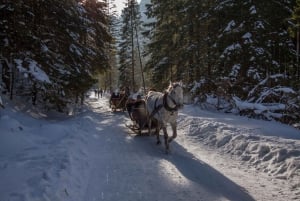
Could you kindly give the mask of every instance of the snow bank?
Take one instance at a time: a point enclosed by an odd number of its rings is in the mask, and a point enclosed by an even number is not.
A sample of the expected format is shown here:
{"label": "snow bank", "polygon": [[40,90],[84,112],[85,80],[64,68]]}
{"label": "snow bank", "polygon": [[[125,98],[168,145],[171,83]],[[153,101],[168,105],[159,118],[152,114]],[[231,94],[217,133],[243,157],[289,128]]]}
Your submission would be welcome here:
{"label": "snow bank", "polygon": [[[241,161],[247,165],[255,167],[258,170],[266,173],[272,177],[287,180],[291,183],[291,189],[299,191],[300,183],[300,133],[297,129],[290,128],[291,133],[278,133],[282,131],[278,126],[284,126],[273,122],[265,122],[265,124],[258,124],[255,126],[249,127],[242,124],[232,126],[232,121],[231,124],[226,123],[226,119],[235,118],[239,118],[230,115],[224,116],[224,123],[214,118],[204,118],[196,116],[191,116],[179,115],[179,127],[184,127],[184,133],[197,139],[202,143],[210,147],[217,149],[223,153],[229,154],[234,158]],[[256,120],[252,120],[254,124]],[[240,122],[238,119],[236,122]]]}
{"label": "snow bank", "polygon": [[[27,116],[7,108],[0,113],[0,126],[1,130],[0,135],[0,200],[28,200],[33,201],[50,200],[81,201],[82,191],[84,190],[81,185],[84,181],[86,173],[85,170],[87,163],[81,159],[86,159],[83,144],[84,141],[83,136],[79,136],[74,135],[78,129],[79,125],[66,124],[57,122],[54,124],[41,120],[32,119]],[[69,146],[74,144],[77,146]]]}

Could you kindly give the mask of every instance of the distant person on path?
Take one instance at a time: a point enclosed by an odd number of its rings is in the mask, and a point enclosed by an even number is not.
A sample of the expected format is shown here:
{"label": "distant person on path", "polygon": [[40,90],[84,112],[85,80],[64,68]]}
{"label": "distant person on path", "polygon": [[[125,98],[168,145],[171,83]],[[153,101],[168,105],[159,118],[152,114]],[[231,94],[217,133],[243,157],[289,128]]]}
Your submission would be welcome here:
{"label": "distant person on path", "polygon": [[97,89],[94,89],[95,97],[97,97],[98,91]]}
{"label": "distant person on path", "polygon": [[[100,93],[101,99],[103,95],[103,91],[102,88],[98,91]],[[99,99],[99,95],[98,93],[98,97]]]}

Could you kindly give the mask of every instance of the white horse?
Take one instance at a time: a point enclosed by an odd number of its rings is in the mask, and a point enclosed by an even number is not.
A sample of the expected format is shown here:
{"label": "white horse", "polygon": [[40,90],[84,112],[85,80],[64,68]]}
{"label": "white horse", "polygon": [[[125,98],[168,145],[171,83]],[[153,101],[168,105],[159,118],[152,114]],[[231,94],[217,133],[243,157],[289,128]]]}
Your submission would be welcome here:
{"label": "white horse", "polygon": [[[154,120],[156,124],[156,128],[157,144],[160,144],[159,132],[162,127],[164,135],[164,140],[167,154],[169,151],[169,143],[177,137],[177,125],[178,109],[183,108],[183,92],[182,83],[177,82],[175,83],[170,83],[168,88],[164,93],[153,91],[149,91],[146,98],[146,106],[148,114],[148,123],[149,133],[151,136],[151,125]],[[167,128],[168,123],[170,124],[172,129],[173,133],[172,137],[168,137]]]}

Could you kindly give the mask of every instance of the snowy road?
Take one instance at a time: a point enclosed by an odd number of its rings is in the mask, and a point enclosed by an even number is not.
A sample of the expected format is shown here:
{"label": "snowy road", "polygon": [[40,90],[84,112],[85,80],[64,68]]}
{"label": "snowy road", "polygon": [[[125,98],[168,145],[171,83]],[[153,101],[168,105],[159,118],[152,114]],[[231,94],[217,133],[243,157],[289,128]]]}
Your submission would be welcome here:
{"label": "snowy road", "polygon": [[163,146],[156,146],[154,137],[130,135],[124,127],[124,123],[126,116],[122,113],[111,113],[107,112],[103,116],[100,122],[102,130],[96,134],[91,134],[92,141],[90,145],[91,150],[90,157],[90,161],[94,161],[88,184],[85,200],[122,200],[127,201],[138,200],[145,201],[166,200],[171,201],[201,200],[205,201],[210,200],[242,200],[246,201],[254,200],[242,188],[211,167],[200,160],[196,159],[192,154],[187,152],[185,148],[174,142],[174,150],[172,154],[168,155],[164,154]]}
{"label": "snowy road", "polygon": [[287,187],[283,187],[285,183],[279,184],[255,170],[248,167],[243,167],[237,162],[233,161],[226,155],[222,156],[213,150],[208,150],[207,147],[200,144],[191,136],[184,134],[183,130],[179,129],[179,135],[176,141],[172,142],[172,152],[169,156],[164,153],[164,147],[155,145],[155,137],[143,136],[137,136],[129,131],[124,125],[127,120],[127,115],[121,112],[111,113],[105,102],[101,99],[91,103],[92,108],[101,108],[93,110],[101,116],[99,123],[101,130],[96,133],[90,133],[90,142],[89,146],[90,152],[90,161],[92,165],[84,200],[125,200],[158,201],[162,200],[166,201],[189,200],[193,201],[201,200],[206,201],[229,200],[233,201],[268,200],[297,200],[297,195],[291,195]]}
{"label": "snowy road", "polygon": [[277,201],[300,201],[300,131],[279,123],[254,120],[227,114],[205,111],[196,106],[186,105],[180,113],[178,120],[178,136],[171,144],[171,154],[165,154],[164,146],[156,144],[155,136],[137,136],[129,131],[124,124],[129,122],[126,113],[120,112],[113,113],[108,106],[107,98],[96,99],[92,96],[75,116],[66,116],[62,118],[61,114],[43,114],[33,108],[23,109],[27,115],[8,105],[0,113],[0,201],[138,201],[264,201],[268,200]]}

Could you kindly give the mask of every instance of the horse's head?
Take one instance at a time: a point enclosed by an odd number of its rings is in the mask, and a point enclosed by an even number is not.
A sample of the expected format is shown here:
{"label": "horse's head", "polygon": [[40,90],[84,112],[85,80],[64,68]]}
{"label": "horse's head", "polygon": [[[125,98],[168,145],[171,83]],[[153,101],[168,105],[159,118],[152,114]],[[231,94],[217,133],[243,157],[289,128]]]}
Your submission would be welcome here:
{"label": "horse's head", "polygon": [[173,83],[170,83],[169,87],[168,87],[167,91],[170,97],[172,97],[173,101],[179,109],[183,107],[183,89],[182,82],[177,82]]}

